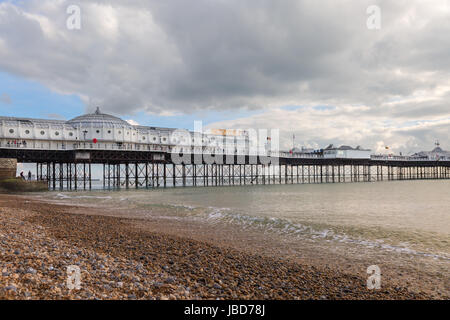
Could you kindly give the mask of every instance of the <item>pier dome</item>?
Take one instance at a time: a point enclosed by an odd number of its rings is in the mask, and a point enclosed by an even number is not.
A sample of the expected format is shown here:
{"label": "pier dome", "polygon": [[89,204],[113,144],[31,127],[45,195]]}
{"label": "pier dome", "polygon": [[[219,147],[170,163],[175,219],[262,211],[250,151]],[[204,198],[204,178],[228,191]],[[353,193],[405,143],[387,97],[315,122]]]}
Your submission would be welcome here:
{"label": "pier dome", "polygon": [[82,115],[74,118],[66,122],[75,127],[125,127],[132,128],[132,126],[127,122],[117,117],[107,114],[102,113],[98,107],[95,113]]}

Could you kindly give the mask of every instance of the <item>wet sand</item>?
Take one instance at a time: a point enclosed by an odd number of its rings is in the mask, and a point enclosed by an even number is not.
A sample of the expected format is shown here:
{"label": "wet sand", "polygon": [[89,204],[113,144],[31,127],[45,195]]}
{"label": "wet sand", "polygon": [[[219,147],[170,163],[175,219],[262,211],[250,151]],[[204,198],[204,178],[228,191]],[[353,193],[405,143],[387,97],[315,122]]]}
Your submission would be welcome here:
{"label": "wet sand", "polygon": [[[260,236],[249,234],[246,244],[241,243],[242,233],[231,234],[229,230],[220,232],[221,228],[217,226],[207,231],[204,226],[183,225],[174,220],[166,219],[126,217],[127,213],[120,209],[53,204],[25,196],[0,195],[0,298],[5,299],[215,299],[416,299],[438,298],[449,299],[446,294],[431,294],[429,290],[412,288],[394,277],[383,278],[381,290],[368,290],[366,286],[367,277],[364,273],[308,259],[312,253],[308,252],[303,259],[292,259],[283,254],[277,257],[275,246],[265,251]],[[78,265],[81,270],[81,289],[70,291],[66,285],[67,274],[66,270],[68,265]]]}

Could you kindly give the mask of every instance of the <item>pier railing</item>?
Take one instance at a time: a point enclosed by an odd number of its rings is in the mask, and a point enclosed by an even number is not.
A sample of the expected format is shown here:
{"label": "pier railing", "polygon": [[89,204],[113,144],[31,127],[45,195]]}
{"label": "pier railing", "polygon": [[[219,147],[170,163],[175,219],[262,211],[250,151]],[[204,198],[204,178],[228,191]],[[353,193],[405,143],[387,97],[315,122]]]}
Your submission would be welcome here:
{"label": "pier railing", "polygon": [[[181,152],[187,154],[197,154],[199,149],[201,153],[206,154],[233,155],[248,156],[249,154],[242,151],[217,150],[213,148],[212,149],[204,146],[190,146],[192,147],[155,144],[113,144],[99,143],[81,142],[65,144],[66,143],[59,143],[55,145],[48,146],[38,143],[5,143],[0,141],[0,149],[34,150],[49,151],[66,151],[89,150],[118,151],[159,152],[172,153]],[[256,154],[259,156],[265,156],[274,158],[295,159],[337,159],[348,160],[361,158],[334,157],[326,156],[320,153],[300,153],[284,151],[272,151],[267,151]],[[396,162],[400,161],[409,162],[425,162],[450,161],[450,157],[443,156],[429,157],[418,157],[395,155],[372,155],[363,159],[378,161],[389,161]]]}
{"label": "pier railing", "polygon": [[[114,143],[100,142],[96,143],[92,142],[60,143],[61,142],[54,143],[35,141],[29,141],[31,142],[12,140],[4,141],[0,140],[0,148],[24,150],[47,150],[51,151],[90,150],[124,151],[161,152],[182,152],[188,154],[194,154],[200,152],[204,154],[211,154],[250,155],[243,150],[227,150],[205,145],[197,146],[189,146],[165,144],[137,143]],[[275,158],[298,159],[353,159],[348,157],[332,156],[328,155],[324,157],[323,153],[305,153],[286,151],[279,151],[261,150],[257,155],[267,156]],[[443,156],[427,157],[418,157],[398,155],[372,155],[362,158],[364,159],[382,161],[428,162],[437,161],[450,161],[450,157]]]}
{"label": "pier railing", "polygon": [[376,155],[371,155],[371,160],[395,161],[409,161],[418,162],[423,161],[427,162],[444,161],[450,161],[450,157],[441,156],[433,158],[427,157],[420,157],[402,156],[398,156],[392,155],[394,156]]}

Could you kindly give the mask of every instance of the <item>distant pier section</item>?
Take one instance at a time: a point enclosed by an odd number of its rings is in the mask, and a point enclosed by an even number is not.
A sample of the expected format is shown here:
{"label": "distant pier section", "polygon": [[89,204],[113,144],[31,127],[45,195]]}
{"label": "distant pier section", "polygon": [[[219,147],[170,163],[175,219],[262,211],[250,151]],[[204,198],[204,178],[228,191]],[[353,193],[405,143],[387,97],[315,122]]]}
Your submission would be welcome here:
{"label": "distant pier section", "polygon": [[284,151],[274,150],[269,137],[263,148],[253,149],[250,135],[245,130],[233,130],[232,134],[218,130],[206,133],[188,132],[177,129],[132,125],[117,117],[103,113],[98,109],[93,113],[80,116],[68,121],[9,117],[0,117],[0,175],[9,176],[16,170],[17,163],[36,163],[35,177],[48,183],[50,189],[84,190],[92,188],[92,166],[101,166],[104,188],[146,188],[192,186],[210,186],[311,183],[333,183],[417,179],[450,179],[450,154],[438,145],[431,151],[418,153],[410,156],[394,155],[373,155],[370,150],[359,147],[342,146],[336,147],[332,145],[320,150],[296,149]]}

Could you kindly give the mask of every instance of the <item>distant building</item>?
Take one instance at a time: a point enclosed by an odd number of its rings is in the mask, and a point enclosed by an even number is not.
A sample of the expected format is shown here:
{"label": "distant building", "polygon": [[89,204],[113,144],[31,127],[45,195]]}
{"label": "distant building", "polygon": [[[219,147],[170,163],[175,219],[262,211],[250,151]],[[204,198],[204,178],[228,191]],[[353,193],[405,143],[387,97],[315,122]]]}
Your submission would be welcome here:
{"label": "distant building", "polygon": [[309,148],[301,147],[301,149],[299,148],[293,148],[292,151],[294,153],[307,154],[311,154],[315,152],[315,150],[311,148]]}
{"label": "distant building", "polygon": [[348,159],[371,159],[371,149],[363,149],[359,146],[355,148],[348,146],[343,145],[339,147],[335,147],[331,144],[323,150],[323,158]]}
{"label": "distant building", "polygon": [[443,150],[440,146],[439,142],[436,142],[436,147],[431,151],[423,151],[416,153],[411,156],[413,158],[419,158],[431,160],[448,159],[450,159],[450,152],[448,151]]}

